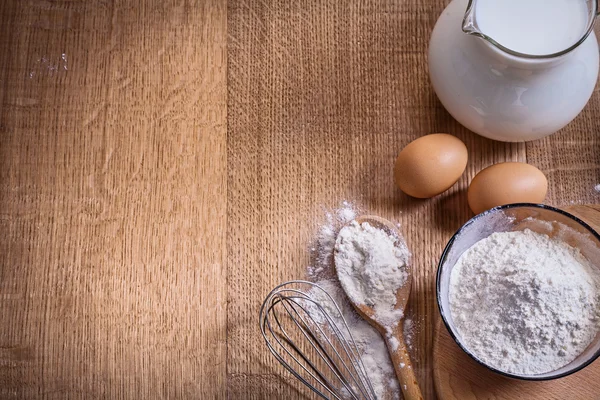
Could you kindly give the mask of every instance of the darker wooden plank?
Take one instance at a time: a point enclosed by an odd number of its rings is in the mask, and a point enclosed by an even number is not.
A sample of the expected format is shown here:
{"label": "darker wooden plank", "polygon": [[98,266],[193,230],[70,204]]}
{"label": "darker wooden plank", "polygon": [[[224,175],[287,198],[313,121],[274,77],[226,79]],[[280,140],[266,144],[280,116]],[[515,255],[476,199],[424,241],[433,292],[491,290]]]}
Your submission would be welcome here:
{"label": "darker wooden plank", "polygon": [[[401,222],[414,256],[415,278],[411,303],[419,327],[416,344],[416,367],[426,398],[434,398],[431,368],[433,338],[434,276],[437,260],[445,243],[454,231],[471,216],[464,194],[467,184],[477,171],[494,163],[509,160],[525,161],[525,145],[493,142],[472,134],[455,122],[442,108],[429,85],[426,62],[426,51],[430,33],[445,1],[397,1],[377,0],[340,2],[231,0],[229,4],[228,75],[228,213],[231,223],[228,229],[228,262],[232,267],[228,282],[228,353],[229,393],[232,398],[298,398],[297,386],[291,384],[261,385],[265,375],[282,373],[268,352],[257,327],[258,309],[263,298],[273,286],[286,280],[304,277],[309,258],[307,250],[327,208],[336,208],[344,200],[353,201],[366,211]],[[415,138],[432,132],[449,132],[464,140],[471,152],[467,171],[456,187],[429,202],[407,198],[394,187],[392,173],[394,159],[402,147]]]}

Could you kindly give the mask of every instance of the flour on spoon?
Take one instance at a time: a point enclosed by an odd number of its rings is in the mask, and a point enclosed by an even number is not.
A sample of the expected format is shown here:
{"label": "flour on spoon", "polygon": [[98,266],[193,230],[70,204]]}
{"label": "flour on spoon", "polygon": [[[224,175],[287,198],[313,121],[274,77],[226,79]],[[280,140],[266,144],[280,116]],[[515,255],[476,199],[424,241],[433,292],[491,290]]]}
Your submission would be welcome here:
{"label": "flour on spoon", "polygon": [[[378,399],[389,399],[396,400],[400,398],[400,389],[388,351],[386,344],[379,332],[357,314],[348,299],[337,278],[333,264],[333,255],[335,242],[340,230],[356,218],[359,210],[352,203],[344,201],[339,209],[326,212],[326,221],[318,229],[315,240],[310,248],[312,255],[312,265],[308,267],[308,274],[310,278],[330,295],[339,306],[344,317],[354,338],[366,370]],[[405,319],[404,329],[408,346],[411,350],[413,330],[412,320]],[[338,325],[344,321],[336,321],[337,313],[332,310],[328,310]],[[315,295],[319,295],[320,291],[315,291]],[[409,253],[406,249],[407,260]]]}
{"label": "flour on spoon", "polygon": [[396,310],[396,293],[406,282],[408,277],[407,266],[410,256],[407,246],[401,239],[388,234],[384,230],[374,227],[366,222],[360,224],[355,220],[340,230],[335,247],[335,263],[340,281],[348,296],[356,304],[363,304],[374,308],[375,314],[375,319],[388,329],[396,326],[403,316],[403,309]]}

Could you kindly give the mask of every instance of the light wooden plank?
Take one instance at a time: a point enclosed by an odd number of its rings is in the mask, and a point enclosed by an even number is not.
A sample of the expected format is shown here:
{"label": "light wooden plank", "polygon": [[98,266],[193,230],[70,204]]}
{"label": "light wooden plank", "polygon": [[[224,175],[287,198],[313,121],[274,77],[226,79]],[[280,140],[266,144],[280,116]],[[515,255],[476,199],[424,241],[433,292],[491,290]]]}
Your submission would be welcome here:
{"label": "light wooden plank", "polygon": [[36,399],[225,398],[226,271],[225,267],[226,191],[226,7],[224,1],[70,1],[14,0],[0,3],[0,232],[0,397]]}

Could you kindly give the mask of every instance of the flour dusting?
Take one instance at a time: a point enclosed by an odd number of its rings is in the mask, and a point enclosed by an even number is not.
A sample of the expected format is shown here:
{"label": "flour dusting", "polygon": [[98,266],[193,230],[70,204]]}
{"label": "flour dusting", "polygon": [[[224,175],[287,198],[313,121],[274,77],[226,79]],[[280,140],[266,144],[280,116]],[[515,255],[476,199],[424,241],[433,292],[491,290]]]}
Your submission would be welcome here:
{"label": "flour dusting", "polygon": [[326,221],[319,229],[316,240],[311,249],[313,265],[308,267],[308,273],[310,277],[316,279],[327,278],[331,278],[334,248],[337,236],[340,228],[355,219],[357,214],[357,210],[351,203],[344,201],[341,208],[331,212],[326,212]]}
{"label": "flour dusting", "polygon": [[[330,295],[340,308],[343,320],[331,302],[321,298],[324,294],[318,289],[314,288],[309,291],[309,296],[322,305],[325,310],[332,318],[335,324],[340,327],[344,326],[344,319],[347,324],[361,356],[361,360],[370,379],[377,398],[383,398],[399,399],[399,384],[395,378],[393,366],[389,357],[387,348],[379,333],[357,314],[347,300],[339,282],[335,280],[325,280],[315,283],[322,289]],[[310,313],[317,316],[316,322],[325,323],[317,319],[322,313],[307,306]]]}
{"label": "flour dusting", "polygon": [[407,346],[409,350],[413,350],[415,332],[416,328],[415,324],[412,318],[408,317],[407,316],[404,320],[403,329],[403,333],[406,345]]}

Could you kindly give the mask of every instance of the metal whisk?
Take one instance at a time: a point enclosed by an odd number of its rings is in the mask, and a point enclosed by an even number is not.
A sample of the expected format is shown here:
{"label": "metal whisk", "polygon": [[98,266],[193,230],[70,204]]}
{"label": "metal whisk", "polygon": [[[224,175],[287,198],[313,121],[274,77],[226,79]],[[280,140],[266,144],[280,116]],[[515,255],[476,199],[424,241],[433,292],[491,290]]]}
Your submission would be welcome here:
{"label": "metal whisk", "polygon": [[278,361],[299,380],[324,399],[347,399],[365,400],[377,399],[363,364],[354,339],[338,305],[326,291],[316,284],[305,281],[291,281],[278,286],[269,293],[260,310],[260,328],[268,348]]}

